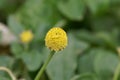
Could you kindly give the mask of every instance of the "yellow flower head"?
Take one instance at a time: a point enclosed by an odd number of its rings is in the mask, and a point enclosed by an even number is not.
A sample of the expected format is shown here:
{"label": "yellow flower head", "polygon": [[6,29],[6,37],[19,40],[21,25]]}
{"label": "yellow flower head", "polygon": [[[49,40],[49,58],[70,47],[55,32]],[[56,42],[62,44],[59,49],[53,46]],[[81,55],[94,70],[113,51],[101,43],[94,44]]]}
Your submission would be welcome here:
{"label": "yellow flower head", "polygon": [[23,31],[20,35],[21,42],[25,43],[29,43],[33,38],[33,33],[29,30],[25,31]]}
{"label": "yellow flower head", "polygon": [[50,29],[46,35],[45,40],[45,45],[50,49],[57,52],[58,51],[62,50],[63,49],[67,46],[67,41],[68,43],[67,38],[67,36],[65,31],[61,28],[57,27]]}

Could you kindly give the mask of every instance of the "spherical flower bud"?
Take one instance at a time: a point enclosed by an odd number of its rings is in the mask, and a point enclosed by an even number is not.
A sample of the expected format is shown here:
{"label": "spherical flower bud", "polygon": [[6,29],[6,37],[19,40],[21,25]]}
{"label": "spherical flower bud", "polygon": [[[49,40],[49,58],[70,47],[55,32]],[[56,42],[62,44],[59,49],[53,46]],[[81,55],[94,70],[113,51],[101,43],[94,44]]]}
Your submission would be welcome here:
{"label": "spherical flower bud", "polygon": [[67,45],[68,40],[67,39],[67,35],[65,31],[61,28],[57,27],[50,29],[46,35],[45,40],[45,44],[50,50],[55,51],[56,51],[56,52],[64,49]]}
{"label": "spherical flower bud", "polygon": [[25,31],[24,31],[20,34],[20,38],[22,43],[29,43],[33,38],[33,33],[29,30]]}

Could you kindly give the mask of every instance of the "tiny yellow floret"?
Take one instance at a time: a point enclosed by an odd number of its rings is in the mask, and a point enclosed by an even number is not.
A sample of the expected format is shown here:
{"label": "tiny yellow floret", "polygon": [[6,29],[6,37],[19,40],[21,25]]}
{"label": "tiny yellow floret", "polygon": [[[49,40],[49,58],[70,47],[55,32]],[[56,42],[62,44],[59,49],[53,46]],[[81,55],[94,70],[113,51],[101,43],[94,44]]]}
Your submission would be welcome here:
{"label": "tiny yellow floret", "polygon": [[29,30],[25,31],[24,31],[20,34],[20,38],[22,43],[29,43],[33,38],[33,33]]}
{"label": "tiny yellow floret", "polygon": [[46,35],[45,40],[45,44],[50,50],[58,52],[56,51],[58,51],[62,50],[66,47],[68,42],[67,38],[67,34],[66,33],[63,29],[58,27],[53,27],[55,28],[50,29]]}

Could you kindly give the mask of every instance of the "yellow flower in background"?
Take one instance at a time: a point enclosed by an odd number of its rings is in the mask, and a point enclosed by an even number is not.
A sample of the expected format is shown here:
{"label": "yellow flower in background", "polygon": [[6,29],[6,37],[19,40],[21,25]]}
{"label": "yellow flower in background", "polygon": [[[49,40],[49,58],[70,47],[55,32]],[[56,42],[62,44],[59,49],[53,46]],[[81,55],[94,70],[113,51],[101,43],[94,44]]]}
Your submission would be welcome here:
{"label": "yellow flower in background", "polygon": [[67,38],[67,34],[66,33],[62,28],[56,27],[51,29],[50,29],[46,35],[45,40],[45,45],[51,50],[56,51],[56,52],[61,50],[65,48],[66,47],[68,42]]}
{"label": "yellow flower in background", "polygon": [[33,33],[29,30],[25,30],[27,31],[23,31],[20,35],[21,42],[25,43],[29,43],[33,38]]}

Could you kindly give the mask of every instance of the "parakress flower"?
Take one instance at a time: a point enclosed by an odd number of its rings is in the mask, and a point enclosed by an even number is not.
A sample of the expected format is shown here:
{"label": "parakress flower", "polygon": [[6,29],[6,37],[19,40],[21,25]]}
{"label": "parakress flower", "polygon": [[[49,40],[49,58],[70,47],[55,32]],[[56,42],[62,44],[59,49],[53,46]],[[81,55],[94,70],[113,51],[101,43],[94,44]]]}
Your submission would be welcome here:
{"label": "parakress flower", "polygon": [[68,42],[67,38],[67,34],[66,33],[62,28],[56,27],[51,29],[50,29],[46,35],[45,40],[45,44],[49,49],[57,52],[58,51],[62,50],[66,47]]}
{"label": "parakress flower", "polygon": [[29,30],[25,31],[23,31],[20,35],[21,42],[25,43],[29,43],[33,38],[33,33]]}

